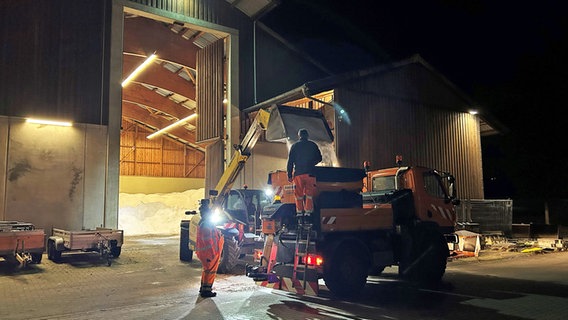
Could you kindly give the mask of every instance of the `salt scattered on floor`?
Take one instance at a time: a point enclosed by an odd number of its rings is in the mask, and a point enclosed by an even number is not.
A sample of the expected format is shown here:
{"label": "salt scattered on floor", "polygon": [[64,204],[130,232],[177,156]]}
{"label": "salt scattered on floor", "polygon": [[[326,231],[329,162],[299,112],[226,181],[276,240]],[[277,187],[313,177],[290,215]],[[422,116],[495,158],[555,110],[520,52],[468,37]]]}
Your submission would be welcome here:
{"label": "salt scattered on floor", "polygon": [[145,235],[149,234],[164,235],[179,234],[181,220],[187,220],[192,216],[184,214],[187,211],[197,210],[199,205],[199,200],[204,197],[204,189],[189,190],[182,192],[150,194],[135,194],[119,193],[118,229],[123,230],[125,235]]}

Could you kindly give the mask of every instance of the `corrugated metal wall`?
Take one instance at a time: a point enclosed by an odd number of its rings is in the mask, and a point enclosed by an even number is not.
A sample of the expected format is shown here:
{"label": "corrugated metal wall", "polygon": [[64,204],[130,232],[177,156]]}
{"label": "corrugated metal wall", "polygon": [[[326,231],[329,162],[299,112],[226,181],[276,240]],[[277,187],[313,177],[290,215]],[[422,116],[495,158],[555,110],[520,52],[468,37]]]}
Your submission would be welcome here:
{"label": "corrugated metal wall", "polygon": [[336,148],[341,167],[362,167],[363,160],[371,161],[372,168],[390,167],[395,165],[395,155],[402,155],[405,165],[421,165],[451,172],[456,177],[459,198],[484,199],[480,134],[478,118],[467,113],[449,110],[458,110],[463,106],[464,100],[455,95],[437,79],[413,67],[393,71],[392,74],[384,74],[366,78],[337,88],[335,92],[335,100],[349,113],[350,123],[345,120],[336,120]]}
{"label": "corrugated metal wall", "polygon": [[221,1],[201,0],[130,0],[133,2],[149,6],[158,9],[176,13],[185,15],[189,17],[193,17],[202,20],[214,23],[218,23],[223,3]]}
{"label": "corrugated metal wall", "polygon": [[196,143],[222,138],[224,131],[223,124],[224,108],[223,104],[224,92],[223,86],[224,72],[223,64],[224,56],[224,40],[219,40],[197,52],[196,66],[197,74],[196,88],[197,120]]}
{"label": "corrugated metal wall", "polygon": [[208,194],[209,190],[214,189],[217,183],[220,179],[224,170],[224,162],[221,160],[225,158],[224,149],[224,140],[217,140],[217,141],[207,146],[206,151],[206,172],[205,187],[206,197]]}
{"label": "corrugated metal wall", "polygon": [[75,1],[71,0],[51,1],[19,0],[21,1],[0,1],[0,42],[3,48],[0,52],[0,115],[24,117],[28,116],[70,120],[75,122],[108,125],[108,115],[103,73],[108,67],[105,50],[108,46],[109,38],[105,32],[108,6],[107,1],[93,0]]}

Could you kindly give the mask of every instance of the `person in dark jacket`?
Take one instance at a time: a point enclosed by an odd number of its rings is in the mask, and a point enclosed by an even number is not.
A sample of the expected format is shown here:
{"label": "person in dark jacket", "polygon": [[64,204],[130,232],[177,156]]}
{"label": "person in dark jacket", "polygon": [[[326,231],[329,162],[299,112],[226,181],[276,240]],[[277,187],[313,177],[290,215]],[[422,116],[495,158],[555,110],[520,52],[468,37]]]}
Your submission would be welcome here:
{"label": "person in dark jacket", "polygon": [[322,155],[318,145],[309,139],[309,134],[307,129],[300,129],[298,132],[299,140],[292,145],[289,153],[287,165],[287,171],[288,181],[294,183],[294,189],[296,208],[296,212],[297,218],[309,221],[312,213],[314,209],[313,198],[317,190],[315,172],[315,166],[322,161]]}

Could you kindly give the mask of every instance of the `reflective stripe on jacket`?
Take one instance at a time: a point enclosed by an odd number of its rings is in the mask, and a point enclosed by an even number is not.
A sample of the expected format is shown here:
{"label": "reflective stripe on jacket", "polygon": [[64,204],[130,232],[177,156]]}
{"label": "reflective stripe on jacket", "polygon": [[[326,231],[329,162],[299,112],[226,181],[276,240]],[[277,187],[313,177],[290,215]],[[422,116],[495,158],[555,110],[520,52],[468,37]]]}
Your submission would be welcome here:
{"label": "reflective stripe on jacket", "polygon": [[197,230],[196,254],[199,259],[210,259],[216,256],[220,255],[222,248],[220,239],[221,241],[222,234],[214,225],[206,223],[201,223]]}

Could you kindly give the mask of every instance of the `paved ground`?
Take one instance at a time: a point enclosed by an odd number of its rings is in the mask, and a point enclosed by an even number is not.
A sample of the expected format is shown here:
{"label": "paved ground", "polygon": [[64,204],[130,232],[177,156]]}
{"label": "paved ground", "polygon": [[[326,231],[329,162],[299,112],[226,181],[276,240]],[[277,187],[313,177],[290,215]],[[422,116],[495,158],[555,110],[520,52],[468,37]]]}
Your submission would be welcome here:
{"label": "paved ground", "polygon": [[[74,315],[93,310],[103,311],[110,309],[142,304],[157,305],[167,301],[191,301],[195,303],[199,289],[201,266],[198,260],[188,263],[179,261],[179,236],[165,237],[126,237],[120,257],[114,260],[111,266],[96,253],[64,253],[60,264],[49,261],[45,253],[41,264],[30,265],[25,269],[10,266],[4,261],[0,261],[0,319],[55,319],[62,318],[66,315]],[[222,280],[228,276],[220,275],[218,285],[222,285]]]}
{"label": "paved ground", "polygon": [[[245,319],[239,317],[243,312],[241,308],[245,308],[249,314],[252,306],[265,296],[261,291],[267,289],[258,287],[243,275],[219,275],[215,285],[220,294],[215,300],[198,298],[201,267],[199,261],[185,262],[179,261],[179,236],[126,237],[120,257],[114,260],[111,266],[97,254],[91,253],[64,254],[60,263],[54,263],[44,254],[42,263],[23,269],[12,266],[0,259],[0,319],[11,320],[24,319],[160,319]],[[499,260],[508,260],[523,256],[521,253],[489,249],[477,257],[458,259],[448,264],[449,269],[463,265],[469,265],[475,269],[476,261]],[[289,307],[279,309],[276,304],[268,310],[274,314],[273,319],[288,319]],[[276,301],[273,296],[266,304],[270,306]],[[238,304],[234,303],[233,299],[241,299]]]}

